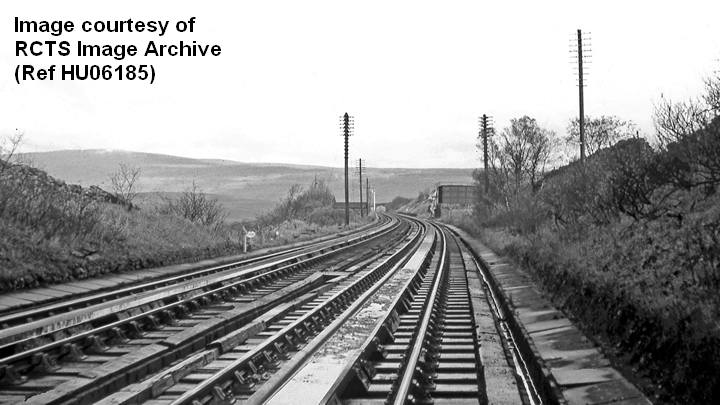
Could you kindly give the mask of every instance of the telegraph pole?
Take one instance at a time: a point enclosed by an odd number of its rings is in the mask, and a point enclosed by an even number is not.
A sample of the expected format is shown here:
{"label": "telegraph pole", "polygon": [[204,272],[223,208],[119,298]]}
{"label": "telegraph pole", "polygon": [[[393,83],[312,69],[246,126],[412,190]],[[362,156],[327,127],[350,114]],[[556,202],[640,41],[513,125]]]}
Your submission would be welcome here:
{"label": "telegraph pole", "polygon": [[488,138],[492,129],[492,125],[491,122],[492,118],[484,114],[480,119],[480,127],[481,125],[480,135],[483,141],[484,157],[484,169],[485,191],[486,195],[489,191],[489,165],[488,142]]}
{"label": "telegraph pole", "polygon": [[349,225],[349,219],[350,217],[349,212],[349,191],[348,168],[349,137],[352,135],[353,119],[346,112],[341,119],[344,141],[344,153],[345,187],[345,226]]}
{"label": "telegraph pole", "polygon": [[368,216],[370,215],[369,212],[370,212],[369,207],[369,202],[370,196],[369,191],[370,193],[369,184],[369,180],[366,175],[366,208],[365,206],[366,211],[366,215]]}
{"label": "telegraph pole", "polygon": [[579,28],[577,31],[577,45],[578,73],[579,81],[578,79],[579,95],[579,123],[580,145],[580,158],[581,164],[584,164],[585,156],[585,136],[584,97],[584,77],[585,73],[583,64],[586,62],[585,59],[590,57],[587,53],[590,49],[586,49],[586,54],[583,56],[583,45],[589,45],[589,43],[583,43],[582,32]]}
{"label": "telegraph pole", "polygon": [[578,58],[579,80],[579,121],[580,143],[580,156],[581,164],[584,164],[585,156],[585,147],[584,124],[584,107],[583,84],[583,68],[582,45],[582,33],[580,29],[577,30],[578,42]]}
{"label": "telegraph pole", "polygon": [[362,159],[358,159],[358,173],[360,173],[360,217],[361,219],[363,215],[362,214]]}

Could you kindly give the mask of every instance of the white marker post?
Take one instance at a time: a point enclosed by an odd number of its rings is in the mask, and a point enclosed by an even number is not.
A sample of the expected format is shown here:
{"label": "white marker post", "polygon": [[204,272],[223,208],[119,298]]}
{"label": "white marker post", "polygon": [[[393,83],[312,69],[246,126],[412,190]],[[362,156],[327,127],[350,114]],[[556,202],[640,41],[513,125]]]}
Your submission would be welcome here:
{"label": "white marker post", "polygon": [[257,234],[253,231],[248,231],[250,232],[246,232],[244,238],[244,245],[243,252],[246,253],[247,251],[247,239],[249,238],[253,239],[256,235]]}

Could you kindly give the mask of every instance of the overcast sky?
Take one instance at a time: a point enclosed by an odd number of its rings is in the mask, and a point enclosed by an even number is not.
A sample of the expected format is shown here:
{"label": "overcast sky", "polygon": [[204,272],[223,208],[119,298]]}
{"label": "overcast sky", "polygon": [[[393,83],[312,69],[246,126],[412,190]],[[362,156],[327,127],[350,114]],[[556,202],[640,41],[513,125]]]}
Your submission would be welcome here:
{"label": "overcast sky", "polygon": [[[485,1],[326,1],[155,1],[89,2],[73,1],[3,1],[0,12],[0,137],[25,132],[25,150],[42,151],[61,149],[118,149],[203,158],[216,158],[250,162],[267,162],[343,166],[343,156],[339,117],[346,111],[355,118],[355,133],[350,142],[351,158],[364,158],[369,166],[396,167],[477,167],[480,161],[475,145],[480,114],[492,115],[498,129],[508,125],[511,118],[527,115],[562,136],[569,120],[578,114],[578,92],[570,50],[578,28],[588,33],[592,57],[585,92],[585,113],[590,116],[615,115],[635,122],[643,134],[652,135],[652,107],[661,97],[680,100],[702,93],[702,79],[720,69],[720,1]],[[15,68],[25,63],[40,68],[76,64],[152,64],[156,72],[155,84],[138,81],[54,81],[15,82]],[[77,41],[89,44],[137,45],[139,55],[118,61],[111,57],[15,56],[15,41],[67,40],[74,55]],[[84,22],[129,20],[170,22],[167,33],[84,33],[80,26]],[[142,56],[149,41],[174,46],[181,41],[222,47],[221,56]],[[56,37],[45,33],[14,33],[14,17],[24,20],[72,20],[76,30]],[[195,17],[194,33],[175,31],[175,23]]]}

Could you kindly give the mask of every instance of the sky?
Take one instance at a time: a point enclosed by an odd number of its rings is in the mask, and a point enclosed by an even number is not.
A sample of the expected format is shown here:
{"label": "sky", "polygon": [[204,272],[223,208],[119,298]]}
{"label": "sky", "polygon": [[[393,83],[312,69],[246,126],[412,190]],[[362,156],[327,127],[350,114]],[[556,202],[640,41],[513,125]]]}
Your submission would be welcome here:
{"label": "sky", "polygon": [[[653,137],[652,112],[661,98],[681,101],[702,94],[704,78],[720,70],[720,1],[641,1],[340,1],[127,1],[119,2],[77,1],[5,1],[0,6],[0,139],[24,132],[23,151],[34,152],[64,149],[118,149],[189,157],[341,167],[344,162],[340,118],[347,111],[354,119],[354,132],[350,140],[350,159],[363,158],[369,167],[429,167],[472,168],[481,165],[477,147],[478,116],[490,115],[499,131],[512,119],[527,115],[562,137],[570,119],[579,115],[576,64],[570,51],[580,28],[590,48],[590,64],[586,64],[585,113],[590,116],[611,115],[633,121],[644,136]],[[153,65],[155,82],[134,80],[60,80],[60,66],[81,65]],[[168,32],[83,32],[81,23],[128,21],[168,21]],[[220,46],[220,56],[143,56],[150,41],[157,45],[177,45],[181,42]],[[78,40],[84,44],[137,46],[138,54],[118,61],[111,56],[76,56]],[[69,41],[70,56],[49,55],[45,44],[43,56],[16,55],[17,41],[54,41]],[[24,21],[73,21],[75,30],[55,36],[50,33],[15,32],[15,16]],[[44,70],[56,64],[55,79],[16,81],[15,70],[25,65]],[[194,16],[193,31],[177,32],[177,23],[185,24]]]}

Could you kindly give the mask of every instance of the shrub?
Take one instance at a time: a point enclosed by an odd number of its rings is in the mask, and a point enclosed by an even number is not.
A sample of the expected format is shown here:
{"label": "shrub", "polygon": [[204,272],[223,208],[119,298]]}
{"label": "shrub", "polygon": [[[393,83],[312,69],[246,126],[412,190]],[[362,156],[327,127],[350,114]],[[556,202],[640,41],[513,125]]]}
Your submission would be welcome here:
{"label": "shrub", "polygon": [[157,212],[163,214],[174,214],[191,222],[201,224],[213,229],[217,230],[223,225],[227,215],[223,207],[216,198],[212,198],[208,196],[197,187],[194,180],[192,186],[185,189],[179,197],[175,199],[161,195],[162,204],[156,207]]}
{"label": "shrub", "polygon": [[99,224],[103,208],[101,203],[88,196],[83,195],[80,188],[68,186],[64,183],[51,178],[41,171],[24,165],[13,165],[5,168],[0,178],[0,216],[6,221],[20,226],[34,229],[37,235],[43,239],[48,240],[59,237],[82,238],[92,232]]}
{"label": "shrub", "polygon": [[340,225],[344,223],[345,215],[344,210],[340,209],[335,209],[326,206],[317,208],[310,212],[306,218],[306,221],[311,224],[325,227],[327,226]]}
{"label": "shrub", "polygon": [[644,139],[614,136],[618,143],[597,150],[582,163],[576,162],[544,174],[540,182],[533,181],[529,175],[522,177],[502,148],[491,148],[491,166],[488,171],[489,187],[485,188],[485,172],[477,169],[473,175],[478,191],[473,210],[473,222],[464,226],[479,234],[492,235],[484,240],[528,267],[564,307],[596,333],[608,335],[614,348],[619,348],[683,403],[716,403],[720,395],[720,336],[717,322],[720,317],[720,210],[720,113],[718,101],[720,79],[708,81],[709,93],[704,102],[681,104],[667,103],[657,109],[655,118],[661,140],[659,148],[653,149]]}
{"label": "shrub", "polygon": [[124,203],[128,210],[133,209],[133,203],[138,194],[138,186],[137,182],[139,181],[141,169],[138,167],[132,167],[121,163],[119,171],[111,174],[110,176],[111,186],[116,197]]}
{"label": "shrub", "polygon": [[[291,186],[285,198],[283,198],[277,206],[271,210],[256,217],[257,227],[264,228],[275,226],[296,219],[307,220],[314,223],[333,223],[338,213],[333,210],[332,206],[335,202],[335,198],[326,182],[322,180],[311,183],[307,190],[298,184]],[[330,217],[326,219],[320,218],[324,215],[329,215]]]}
{"label": "shrub", "polygon": [[386,209],[389,211],[395,211],[402,207],[403,206],[408,204],[412,202],[413,200],[412,198],[408,198],[399,196],[396,196],[390,203],[386,205]]}

